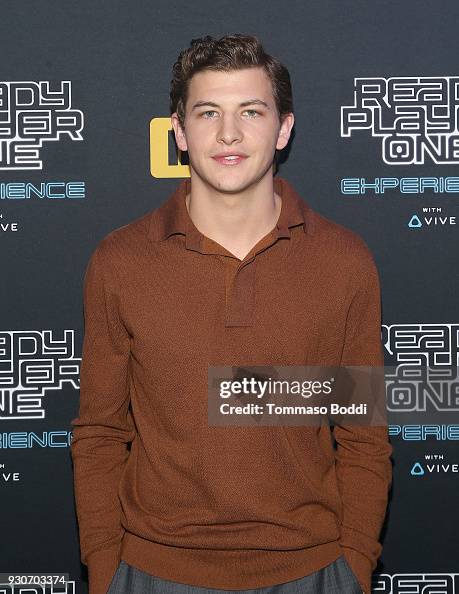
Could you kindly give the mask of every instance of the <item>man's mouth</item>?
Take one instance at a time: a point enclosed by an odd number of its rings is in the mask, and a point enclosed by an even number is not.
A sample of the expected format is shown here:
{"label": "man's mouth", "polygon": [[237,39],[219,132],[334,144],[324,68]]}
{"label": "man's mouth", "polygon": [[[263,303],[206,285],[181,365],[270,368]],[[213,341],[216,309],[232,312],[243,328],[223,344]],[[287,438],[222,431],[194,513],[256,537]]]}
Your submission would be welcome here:
{"label": "man's mouth", "polygon": [[212,158],[217,162],[222,165],[229,166],[234,166],[240,163],[246,159],[247,157],[239,155],[230,155],[226,156],[216,156]]}

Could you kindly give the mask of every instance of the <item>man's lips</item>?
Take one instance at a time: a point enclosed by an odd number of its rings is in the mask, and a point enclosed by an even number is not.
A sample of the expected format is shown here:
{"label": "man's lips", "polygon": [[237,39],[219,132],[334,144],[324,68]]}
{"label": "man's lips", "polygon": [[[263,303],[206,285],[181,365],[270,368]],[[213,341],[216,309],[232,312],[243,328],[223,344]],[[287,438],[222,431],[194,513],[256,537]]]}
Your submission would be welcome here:
{"label": "man's lips", "polygon": [[233,155],[216,155],[212,157],[215,161],[222,165],[229,166],[234,166],[240,163],[245,160],[247,156],[239,154],[235,154]]}

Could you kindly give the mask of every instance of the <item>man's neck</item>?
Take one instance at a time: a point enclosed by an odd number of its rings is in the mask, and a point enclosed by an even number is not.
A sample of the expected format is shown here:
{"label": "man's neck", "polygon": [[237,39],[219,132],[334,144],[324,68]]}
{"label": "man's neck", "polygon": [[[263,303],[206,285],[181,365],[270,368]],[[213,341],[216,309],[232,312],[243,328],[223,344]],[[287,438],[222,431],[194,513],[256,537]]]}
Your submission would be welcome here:
{"label": "man's neck", "polygon": [[279,218],[282,204],[282,198],[274,192],[274,185],[272,175],[267,175],[260,182],[239,193],[220,192],[214,188],[204,184],[200,178],[191,181],[191,191],[186,197],[186,206],[189,214],[195,226],[202,234],[223,246],[238,258],[242,260],[251,249],[255,245],[274,228]]}

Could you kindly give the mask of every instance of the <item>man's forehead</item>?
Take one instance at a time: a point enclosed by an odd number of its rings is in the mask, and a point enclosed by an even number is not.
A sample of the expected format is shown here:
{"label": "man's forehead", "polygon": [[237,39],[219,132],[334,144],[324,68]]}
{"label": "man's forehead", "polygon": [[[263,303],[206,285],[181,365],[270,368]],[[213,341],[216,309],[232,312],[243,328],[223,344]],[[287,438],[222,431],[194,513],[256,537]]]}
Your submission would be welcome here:
{"label": "man's forehead", "polygon": [[251,68],[249,69],[226,71],[228,72],[207,70],[196,73],[191,79],[188,88],[188,99],[193,105],[197,102],[209,101],[218,103],[219,99],[231,103],[240,103],[255,98],[268,103],[272,103],[273,98],[270,80],[262,68]]}

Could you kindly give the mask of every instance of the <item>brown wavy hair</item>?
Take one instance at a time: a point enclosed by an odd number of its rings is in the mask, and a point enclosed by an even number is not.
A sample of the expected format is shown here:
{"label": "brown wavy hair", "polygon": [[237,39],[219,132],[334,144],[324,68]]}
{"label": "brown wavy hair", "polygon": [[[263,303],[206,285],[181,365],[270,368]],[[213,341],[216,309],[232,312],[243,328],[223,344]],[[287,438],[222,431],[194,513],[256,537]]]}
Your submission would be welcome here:
{"label": "brown wavy hair", "polygon": [[[229,71],[255,67],[263,67],[272,84],[273,94],[280,122],[287,113],[293,112],[292,86],[288,69],[276,58],[266,53],[259,39],[255,36],[233,33],[217,39],[209,35],[199,38],[192,39],[189,47],[181,51],[173,67],[173,74],[170,85],[170,114],[177,113],[181,127],[185,129],[185,109],[188,93],[189,83],[193,75],[204,70]],[[276,148],[276,158],[278,153]]]}

